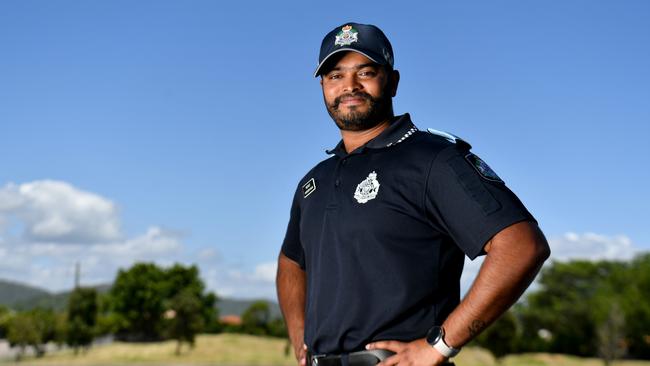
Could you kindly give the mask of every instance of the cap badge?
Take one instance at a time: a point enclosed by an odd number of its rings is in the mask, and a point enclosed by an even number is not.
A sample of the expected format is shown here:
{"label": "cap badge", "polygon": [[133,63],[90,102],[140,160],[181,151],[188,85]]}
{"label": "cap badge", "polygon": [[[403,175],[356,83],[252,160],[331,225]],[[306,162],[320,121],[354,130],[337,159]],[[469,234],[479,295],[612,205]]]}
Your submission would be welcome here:
{"label": "cap badge", "polygon": [[365,203],[373,199],[377,196],[380,185],[377,179],[377,173],[374,171],[369,174],[367,178],[357,185],[355,192],[354,197],[359,203]]}
{"label": "cap badge", "polygon": [[346,46],[358,41],[358,31],[351,26],[347,25],[342,27],[340,32],[336,36],[335,45],[342,46]]}

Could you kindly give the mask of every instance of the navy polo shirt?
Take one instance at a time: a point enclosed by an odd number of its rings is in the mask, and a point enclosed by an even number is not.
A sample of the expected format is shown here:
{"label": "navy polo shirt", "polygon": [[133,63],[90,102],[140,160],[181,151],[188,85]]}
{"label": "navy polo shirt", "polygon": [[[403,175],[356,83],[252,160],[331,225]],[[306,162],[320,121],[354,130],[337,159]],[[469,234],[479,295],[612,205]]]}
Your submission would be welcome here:
{"label": "navy polo shirt", "polygon": [[460,279],[465,255],[472,259],[483,253],[483,246],[499,231],[517,222],[535,220],[519,200],[484,162],[470,152],[470,145],[449,135],[419,131],[406,114],[396,118],[386,130],[365,145],[348,154],[341,142],[331,151],[333,155],[310,170],[299,183],[293,200],[288,228],[282,247],[282,253],[299,264],[307,272],[307,293],[305,324],[305,343],[314,354],[345,353],[360,350],[371,341],[392,339],[406,341],[424,337],[431,326],[442,323],[460,301]]}

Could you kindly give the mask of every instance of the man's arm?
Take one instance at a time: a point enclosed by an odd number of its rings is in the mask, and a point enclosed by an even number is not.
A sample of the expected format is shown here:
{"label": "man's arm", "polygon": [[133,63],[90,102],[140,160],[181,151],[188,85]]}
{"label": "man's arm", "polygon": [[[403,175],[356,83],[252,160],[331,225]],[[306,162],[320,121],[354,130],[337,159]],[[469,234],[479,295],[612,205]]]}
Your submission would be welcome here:
{"label": "man's arm", "polygon": [[[521,295],[533,280],[544,262],[550,256],[550,250],[544,235],[534,222],[520,222],[506,228],[495,235],[485,246],[486,258],[471,288],[461,302],[448,317],[443,324],[445,331],[445,343],[455,348],[460,348],[471,340],[507,310]],[[379,366],[385,366],[397,364],[426,365],[439,365],[447,360],[422,338],[412,342],[382,341],[369,344],[368,349],[377,348],[389,349],[397,353],[382,362]]]}
{"label": "man's arm", "polygon": [[304,345],[304,326],[305,304],[306,282],[306,273],[300,268],[299,264],[280,253],[278,261],[278,267],[276,281],[277,291],[280,307],[284,317],[291,342],[294,349],[295,355],[300,365],[306,365],[306,348]]}

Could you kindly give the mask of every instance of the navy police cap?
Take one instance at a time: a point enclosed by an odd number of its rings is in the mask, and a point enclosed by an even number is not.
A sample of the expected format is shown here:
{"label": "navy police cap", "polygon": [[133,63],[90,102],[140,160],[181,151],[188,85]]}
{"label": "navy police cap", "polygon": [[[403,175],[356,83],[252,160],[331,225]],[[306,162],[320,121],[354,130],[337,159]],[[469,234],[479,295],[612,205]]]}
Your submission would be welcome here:
{"label": "navy police cap", "polygon": [[394,65],[394,60],[392,47],[388,39],[382,31],[377,26],[355,23],[346,23],[328,33],[324,38],[321,45],[319,57],[319,63],[314,75],[315,78],[325,70],[320,70],[331,56],[337,53],[345,51],[353,51],[361,54],[367,57],[375,63],[390,66],[392,69]]}

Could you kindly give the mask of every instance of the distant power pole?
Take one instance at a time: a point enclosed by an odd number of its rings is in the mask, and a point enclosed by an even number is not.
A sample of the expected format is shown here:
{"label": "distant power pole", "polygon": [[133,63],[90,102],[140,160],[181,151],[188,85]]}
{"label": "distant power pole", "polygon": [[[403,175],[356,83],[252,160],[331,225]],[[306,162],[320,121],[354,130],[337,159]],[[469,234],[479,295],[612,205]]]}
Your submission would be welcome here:
{"label": "distant power pole", "polygon": [[75,267],[75,274],[74,287],[75,289],[79,288],[80,284],[80,262],[76,262]]}

